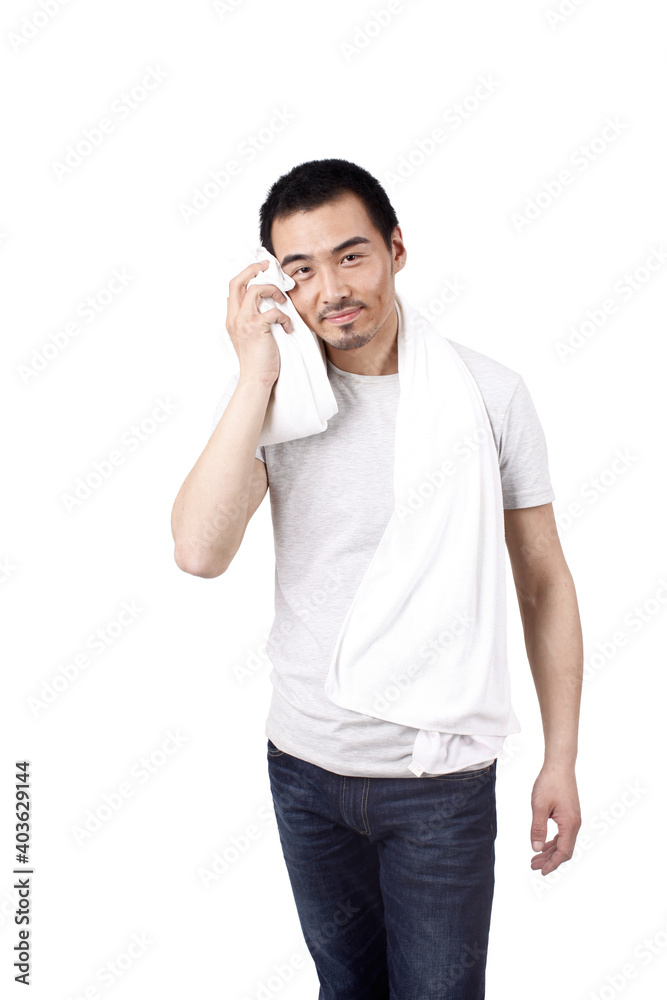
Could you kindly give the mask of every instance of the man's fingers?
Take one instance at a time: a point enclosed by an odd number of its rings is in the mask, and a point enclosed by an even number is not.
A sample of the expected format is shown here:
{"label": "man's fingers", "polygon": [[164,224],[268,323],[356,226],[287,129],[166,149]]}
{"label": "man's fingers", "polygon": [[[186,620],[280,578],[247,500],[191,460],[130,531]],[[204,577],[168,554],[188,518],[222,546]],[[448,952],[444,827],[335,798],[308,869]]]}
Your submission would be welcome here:
{"label": "man's fingers", "polygon": [[553,852],[556,848],[558,839],[558,833],[554,838],[546,843],[540,852],[538,852],[537,856],[542,857]]}
{"label": "man's fingers", "polygon": [[531,845],[534,851],[539,851],[543,849],[547,831],[548,812],[546,808],[541,808],[533,807],[533,820],[530,832]]}
{"label": "man's fingers", "polygon": [[[251,285],[249,290],[248,281],[266,268],[262,265],[268,265],[269,261],[262,261],[251,264],[231,280],[229,286],[230,293],[227,299],[227,305],[226,328],[229,333],[241,315],[245,321],[260,311],[259,307],[262,298],[272,298],[277,302],[283,303],[287,301],[287,295],[276,285],[271,283]],[[291,322],[287,319],[290,329],[286,328],[287,332],[291,332]],[[277,321],[285,324],[284,318]]]}
{"label": "man's fingers", "polygon": [[566,851],[558,848],[542,867],[542,875],[547,874],[554,870],[562,863],[572,858],[572,851]]}
{"label": "man's fingers", "polygon": [[571,859],[573,855],[577,829],[576,824],[571,827],[562,825],[555,837],[547,843],[542,851],[531,859],[531,866],[534,870],[541,869],[543,875],[549,874],[561,864]]}
{"label": "man's fingers", "polygon": [[578,827],[568,822],[561,822],[559,825],[559,832],[557,836],[557,852],[560,857],[558,863],[560,863],[564,860],[569,860],[573,855]]}
{"label": "man's fingers", "polygon": [[254,298],[254,305],[258,308],[261,297],[270,297],[280,302],[285,302],[287,297],[283,291],[273,284],[251,285]]}
{"label": "man's fingers", "polygon": [[229,281],[229,296],[228,296],[237,311],[240,307],[245,294],[247,283],[250,279],[269,267],[269,260],[254,262],[249,265],[240,272]]}
{"label": "man's fingers", "polygon": [[268,310],[263,314],[264,319],[271,324],[276,323],[282,325],[286,333],[292,333],[292,325],[290,317],[285,315],[276,307]]}

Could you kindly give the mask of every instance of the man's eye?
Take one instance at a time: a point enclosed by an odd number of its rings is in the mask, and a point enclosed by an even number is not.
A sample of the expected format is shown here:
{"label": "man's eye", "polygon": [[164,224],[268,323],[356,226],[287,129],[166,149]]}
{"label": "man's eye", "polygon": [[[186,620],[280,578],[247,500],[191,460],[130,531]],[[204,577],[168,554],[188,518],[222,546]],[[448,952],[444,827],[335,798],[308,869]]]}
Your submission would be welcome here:
{"label": "man's eye", "polygon": [[[291,276],[293,277],[301,272],[307,271],[312,269],[306,265],[300,267],[293,272]],[[353,253],[344,256],[343,260],[360,257],[361,255]]]}

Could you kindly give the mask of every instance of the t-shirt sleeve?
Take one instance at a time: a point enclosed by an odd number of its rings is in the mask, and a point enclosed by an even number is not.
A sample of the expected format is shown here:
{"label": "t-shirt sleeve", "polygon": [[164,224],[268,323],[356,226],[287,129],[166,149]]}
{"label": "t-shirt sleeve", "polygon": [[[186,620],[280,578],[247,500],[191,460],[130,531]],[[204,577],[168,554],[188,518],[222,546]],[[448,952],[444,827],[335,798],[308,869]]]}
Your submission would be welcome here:
{"label": "t-shirt sleeve", "polygon": [[[215,409],[210,428],[209,437],[211,436],[227,406],[232,396],[237,384],[238,380],[236,376],[232,375],[228,381]],[[255,457],[266,463],[264,448],[265,447],[261,446],[256,449]]]}
{"label": "t-shirt sleeve", "polygon": [[555,497],[549,474],[547,446],[545,436],[532,399],[521,376],[510,401],[503,421],[500,438],[499,461],[504,509],[514,509],[540,505],[553,501]]}

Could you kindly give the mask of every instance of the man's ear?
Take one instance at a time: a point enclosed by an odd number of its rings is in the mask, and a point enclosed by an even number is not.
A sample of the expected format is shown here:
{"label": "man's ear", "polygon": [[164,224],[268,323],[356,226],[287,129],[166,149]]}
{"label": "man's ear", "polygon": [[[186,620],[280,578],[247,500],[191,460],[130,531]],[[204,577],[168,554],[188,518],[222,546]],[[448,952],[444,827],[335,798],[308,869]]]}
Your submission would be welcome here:
{"label": "man's ear", "polygon": [[391,274],[398,273],[405,265],[407,256],[407,252],[404,244],[400,226],[395,226],[392,235],[392,248],[394,244],[394,240],[398,241],[401,248],[398,252],[399,256],[395,262],[394,257],[394,253],[392,249],[392,258],[391,262],[392,266]]}

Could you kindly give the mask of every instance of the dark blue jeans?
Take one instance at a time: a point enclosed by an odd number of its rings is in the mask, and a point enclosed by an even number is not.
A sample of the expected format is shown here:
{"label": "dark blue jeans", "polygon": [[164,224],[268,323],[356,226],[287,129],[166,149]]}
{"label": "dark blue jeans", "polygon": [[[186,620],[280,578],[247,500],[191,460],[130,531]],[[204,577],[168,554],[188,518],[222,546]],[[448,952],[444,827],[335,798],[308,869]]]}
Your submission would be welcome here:
{"label": "dark blue jeans", "polygon": [[351,777],[339,775],[283,752],[269,740],[267,748],[269,778],[281,844],[305,941],[315,963],[320,983],[319,1000],[482,1000],[485,995],[485,968],[494,884],[496,821],[496,763],[473,771],[420,778]]}

